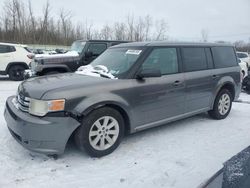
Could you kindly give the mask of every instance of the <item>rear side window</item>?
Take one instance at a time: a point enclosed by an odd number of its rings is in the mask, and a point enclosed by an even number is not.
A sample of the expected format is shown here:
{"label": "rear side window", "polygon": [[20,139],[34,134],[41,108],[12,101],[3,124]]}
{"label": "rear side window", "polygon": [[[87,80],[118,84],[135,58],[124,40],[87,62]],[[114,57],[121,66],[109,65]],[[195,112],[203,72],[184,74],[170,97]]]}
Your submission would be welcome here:
{"label": "rear side window", "polygon": [[178,65],[177,52],[176,48],[155,48],[150,54],[145,61],[142,66],[143,69],[158,69],[160,70],[162,75],[164,75],[178,73]]}
{"label": "rear side window", "polygon": [[24,47],[24,48],[27,52],[32,53],[31,49],[27,48],[29,47]]}
{"label": "rear side window", "polygon": [[13,46],[4,45],[0,45],[0,53],[8,53],[16,51],[15,47]]}
{"label": "rear side window", "polygon": [[184,48],[182,48],[182,55],[184,66],[184,71],[187,72],[195,71],[204,70],[208,68],[206,57],[205,50],[204,48],[190,47]]}
{"label": "rear side window", "polygon": [[247,54],[241,53],[237,53],[238,58],[247,58],[249,56]]}
{"label": "rear side window", "polygon": [[92,52],[94,56],[95,55],[99,55],[107,49],[107,45],[103,43],[93,43],[89,45],[88,52]]}
{"label": "rear side window", "polygon": [[231,47],[213,47],[212,50],[215,66],[215,68],[223,68],[235,66],[237,65],[237,60],[234,49]]}

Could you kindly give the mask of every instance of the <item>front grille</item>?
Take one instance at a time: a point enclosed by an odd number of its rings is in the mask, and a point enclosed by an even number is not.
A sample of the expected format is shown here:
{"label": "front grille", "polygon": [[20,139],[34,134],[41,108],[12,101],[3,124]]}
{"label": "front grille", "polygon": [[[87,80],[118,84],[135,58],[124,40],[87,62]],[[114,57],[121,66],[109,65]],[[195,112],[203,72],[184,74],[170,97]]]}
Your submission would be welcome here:
{"label": "front grille", "polygon": [[21,111],[28,112],[29,112],[29,110],[30,98],[24,96],[20,94],[19,93],[16,97],[16,99],[18,103],[18,107]]}

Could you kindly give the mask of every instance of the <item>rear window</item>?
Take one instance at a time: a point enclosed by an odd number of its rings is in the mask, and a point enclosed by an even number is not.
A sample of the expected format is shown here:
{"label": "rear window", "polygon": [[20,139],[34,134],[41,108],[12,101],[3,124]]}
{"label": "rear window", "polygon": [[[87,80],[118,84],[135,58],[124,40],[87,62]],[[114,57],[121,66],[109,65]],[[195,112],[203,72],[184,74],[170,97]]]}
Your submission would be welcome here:
{"label": "rear window", "polygon": [[241,53],[237,53],[238,58],[247,58],[249,56],[247,54]]}
{"label": "rear window", "polygon": [[4,45],[0,45],[0,53],[8,53],[16,51],[15,47],[13,46]]}
{"label": "rear window", "polygon": [[213,47],[212,50],[215,66],[215,68],[223,68],[235,66],[237,65],[237,57],[236,57],[234,49],[231,47]]}
{"label": "rear window", "polygon": [[29,47],[24,47],[24,48],[27,52],[32,53],[31,49],[27,48]]}
{"label": "rear window", "polygon": [[184,47],[186,48],[182,48],[182,55],[184,66],[184,71],[187,72],[195,71],[204,70],[208,68],[206,57],[205,50],[204,48],[192,47],[193,48],[189,47],[188,48]]}

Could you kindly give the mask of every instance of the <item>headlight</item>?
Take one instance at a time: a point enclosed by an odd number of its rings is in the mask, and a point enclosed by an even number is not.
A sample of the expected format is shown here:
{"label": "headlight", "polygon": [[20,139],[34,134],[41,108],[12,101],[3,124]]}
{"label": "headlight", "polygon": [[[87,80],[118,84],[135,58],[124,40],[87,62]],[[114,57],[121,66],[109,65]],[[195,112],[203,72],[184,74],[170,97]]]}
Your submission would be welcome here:
{"label": "headlight", "polygon": [[64,99],[54,100],[47,101],[32,99],[30,99],[29,113],[33,115],[39,116],[43,116],[47,114],[49,112],[54,112],[63,111],[65,107],[65,101]]}

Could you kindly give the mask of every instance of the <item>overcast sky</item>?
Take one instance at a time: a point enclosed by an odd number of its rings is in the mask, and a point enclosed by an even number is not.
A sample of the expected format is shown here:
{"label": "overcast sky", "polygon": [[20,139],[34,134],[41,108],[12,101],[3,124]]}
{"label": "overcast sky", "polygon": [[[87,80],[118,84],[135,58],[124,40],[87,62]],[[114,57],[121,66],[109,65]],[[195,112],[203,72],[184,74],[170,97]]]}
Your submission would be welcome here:
{"label": "overcast sky", "polygon": [[[75,22],[84,22],[87,20],[92,22],[94,26],[99,28],[105,24],[111,24],[115,22],[124,20],[128,14],[132,14],[136,17],[150,15],[155,19],[165,19],[167,22],[169,27],[168,32],[169,39],[186,40],[201,40],[201,30],[204,29],[208,32],[208,38],[210,41],[221,40],[233,41],[240,40],[250,41],[250,0],[121,0],[69,0],[49,0],[52,8],[52,13],[56,16],[61,8],[71,11]],[[31,0],[37,16],[41,14],[43,5],[45,4],[47,0]]]}

